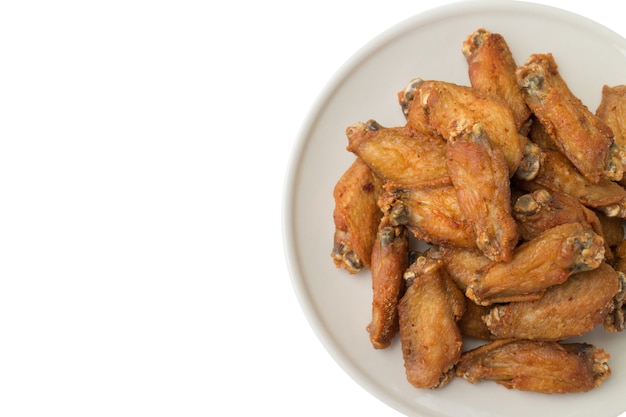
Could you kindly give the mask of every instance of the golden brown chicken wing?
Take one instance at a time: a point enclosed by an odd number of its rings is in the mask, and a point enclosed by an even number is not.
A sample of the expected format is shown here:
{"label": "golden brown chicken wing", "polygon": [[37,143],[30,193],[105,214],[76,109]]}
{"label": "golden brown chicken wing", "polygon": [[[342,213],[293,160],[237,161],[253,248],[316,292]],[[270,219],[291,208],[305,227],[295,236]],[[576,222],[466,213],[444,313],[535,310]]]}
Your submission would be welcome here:
{"label": "golden brown chicken wing", "polygon": [[517,226],[511,214],[511,198],[508,172],[505,159],[500,149],[496,147],[485,133],[481,124],[476,124],[454,136],[448,138],[446,155],[449,174],[455,189],[459,205],[465,217],[473,227],[476,235],[476,246],[489,258],[496,261],[510,261],[518,239]]}
{"label": "golden brown chicken wing", "polygon": [[521,131],[531,115],[523,94],[517,82],[515,72],[517,67],[510,49],[503,36],[499,34],[490,32],[484,28],[480,28],[470,35],[463,43],[462,51],[468,63],[468,73],[472,87],[482,92],[502,98],[512,111],[517,131]]}
{"label": "golden brown chicken wing", "polygon": [[336,183],[333,194],[335,205],[333,216],[335,226],[334,243],[331,256],[337,268],[343,268],[352,274],[359,272],[364,267],[369,268],[372,249],[382,213],[377,204],[381,183],[361,159],[357,158]]}
{"label": "golden brown chicken wing", "polygon": [[551,137],[555,145],[573,164],[580,173],[592,183],[597,184],[601,179],[618,180],[622,178],[624,169],[621,156],[615,155],[612,148],[613,136],[611,129],[586,107],[570,90],[558,71],[558,67],[552,54],[532,54],[523,66],[518,67],[516,75],[519,86],[523,89],[528,105]]}
{"label": "golden brown chicken wing", "polygon": [[549,394],[560,393],[585,392],[599,386],[611,373],[608,363],[610,355],[601,349],[597,349],[593,345],[582,343],[561,344],[557,342],[508,339],[495,341],[464,353],[456,368],[456,375],[472,383],[477,383],[482,380],[494,381],[508,388]]}
{"label": "golden brown chicken wing", "polygon": [[532,240],[521,244],[516,250],[510,262],[497,262],[484,268],[469,284],[465,294],[477,304],[488,305],[495,303],[536,300],[541,297],[548,287],[562,283],[572,274],[596,268],[603,262],[605,250],[603,238],[578,223],[569,223],[548,229]]}
{"label": "golden brown chicken wing", "polygon": [[474,247],[468,248],[467,247],[439,247],[428,250],[428,254],[432,257],[442,260],[444,263],[446,271],[450,277],[455,283],[460,290],[465,291],[468,285],[483,268],[493,263],[493,261],[484,255],[479,249]]}
{"label": "golden brown chicken wing", "polygon": [[550,191],[540,188],[531,193],[525,194],[517,198],[513,206],[513,215],[518,223],[520,235],[523,240],[531,240],[546,230],[565,223],[578,223],[604,237],[602,225],[597,215],[591,210],[587,208],[577,199],[567,194],[557,191]]}
{"label": "golden brown chicken wing", "polygon": [[445,142],[440,138],[426,135],[408,127],[394,127],[386,128],[381,126],[376,122],[371,120],[365,123],[358,123],[348,127],[346,133],[349,143],[347,149],[365,161],[375,174],[386,181],[405,186],[426,186],[450,183],[445,160]]}
{"label": "golden brown chicken wing", "polygon": [[372,304],[372,317],[367,329],[373,347],[379,349],[388,347],[398,331],[398,323],[397,306],[404,290],[404,283],[403,274],[408,267],[409,259],[409,236],[405,226],[395,226],[381,225],[372,252],[371,263],[373,299]]}
{"label": "golden brown chicken wing", "polygon": [[414,98],[409,105],[407,124],[411,124],[413,111],[418,113],[423,120],[422,114],[425,112],[429,125],[447,140],[470,130],[476,124],[481,124],[486,135],[495,147],[499,149],[504,155],[508,169],[509,176],[513,175],[519,166],[523,153],[523,147],[510,109],[500,98],[481,93],[473,88],[442,81],[423,81],[415,85]]}
{"label": "golden brown chicken wing", "polygon": [[540,168],[537,176],[531,182],[517,181],[516,185],[528,191],[534,191],[539,186],[551,191],[559,191],[578,198],[581,203],[588,207],[601,209],[613,217],[619,217],[622,213],[620,209],[626,201],[626,190],[616,183],[605,179],[596,184],[592,183],[579,173],[575,168],[560,152],[552,150],[544,150],[544,161]]}
{"label": "golden brown chicken wing", "polygon": [[379,203],[382,210],[389,213],[389,222],[393,225],[405,225],[416,238],[429,243],[437,245],[441,244],[465,247],[474,247],[476,239],[471,225],[467,222],[460,209],[454,188],[450,184],[436,187],[414,188],[408,188],[398,187],[392,184],[385,184],[384,191],[380,198]]}
{"label": "golden brown chicken wing", "polygon": [[453,375],[454,366],[460,357],[462,346],[462,338],[457,322],[463,314],[465,308],[463,295],[447,277],[441,261],[421,256],[409,268],[405,274],[407,289],[398,306],[400,329],[400,337],[407,379],[415,388],[438,388],[447,384]]}
{"label": "golden brown chicken wing", "polygon": [[620,288],[620,280],[616,271],[609,264],[603,263],[596,269],[575,274],[568,278],[564,283],[550,287],[540,299],[534,301],[516,302],[495,306],[484,318],[486,324],[491,333],[496,337],[505,339],[510,338],[548,340],[563,340],[570,337],[580,336],[590,331],[603,322],[608,313],[612,311],[614,298]]}
{"label": "golden brown chicken wing", "polygon": [[611,130],[613,134],[614,144],[618,146],[622,153],[622,158],[626,143],[626,85],[619,85],[611,87],[604,84],[602,91],[602,96],[600,104],[596,110],[596,114]]}

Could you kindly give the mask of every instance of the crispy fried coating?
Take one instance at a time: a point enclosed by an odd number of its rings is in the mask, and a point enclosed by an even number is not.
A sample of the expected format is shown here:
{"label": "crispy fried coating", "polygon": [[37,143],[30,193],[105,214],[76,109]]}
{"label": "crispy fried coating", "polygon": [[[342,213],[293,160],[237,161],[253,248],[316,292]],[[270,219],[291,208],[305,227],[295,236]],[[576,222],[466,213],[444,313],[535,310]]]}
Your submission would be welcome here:
{"label": "crispy fried coating", "polygon": [[463,354],[456,368],[456,375],[474,383],[484,380],[494,381],[508,388],[548,394],[582,392],[588,391],[600,385],[611,373],[608,363],[610,355],[603,350],[586,343],[575,343],[561,344],[557,342],[508,339],[495,341],[479,347]]}
{"label": "crispy fried coating", "polygon": [[425,186],[450,183],[445,160],[445,142],[440,138],[424,134],[405,126],[385,128],[372,119],[365,123],[357,123],[348,127],[346,133],[349,143],[347,149],[364,160],[377,176],[389,182],[406,186]]}
{"label": "crispy fried coating", "polygon": [[615,256],[614,267],[618,274],[620,279],[620,288],[613,301],[613,311],[607,315],[604,321],[603,326],[606,331],[613,332],[622,332],[626,327],[626,272],[626,241],[623,241],[615,247]]}
{"label": "crispy fried coating", "polygon": [[519,166],[523,153],[523,148],[515,124],[511,110],[500,98],[482,93],[473,88],[442,81],[429,80],[418,82],[413,81],[410,85],[415,89],[410,94],[413,98],[408,107],[407,125],[411,125],[414,119],[413,113],[417,114],[418,124],[423,124],[423,120],[427,117],[428,124],[441,136],[448,140],[469,129],[478,123],[482,125],[485,132],[495,146],[501,150],[505,157],[510,177],[514,174]]}
{"label": "crispy fried coating", "polygon": [[603,238],[592,231],[584,228],[580,223],[568,223],[548,229],[532,240],[521,244],[515,251],[511,262],[498,262],[488,266],[471,281],[466,290],[466,295],[478,304],[485,305],[507,302],[536,300],[541,297],[550,286],[562,283],[572,274],[596,268],[603,262],[605,250]]}
{"label": "crispy fried coating", "polygon": [[404,283],[403,274],[408,267],[409,259],[409,234],[404,226],[385,226],[379,228],[372,252],[371,264],[373,297],[372,306],[372,317],[367,329],[373,347],[378,349],[387,348],[398,331],[398,324],[397,305],[404,291]]}
{"label": "crispy fried coating", "polygon": [[498,338],[508,338],[550,340],[557,341],[576,336],[580,336],[590,331],[603,322],[608,313],[612,312],[614,298],[620,287],[620,280],[616,271],[609,264],[604,263],[595,269],[575,274],[568,278],[564,283],[550,287],[540,299],[534,301],[520,302],[497,305],[484,317],[485,323],[492,334]]}
{"label": "crispy fried coating", "polygon": [[517,226],[511,214],[511,200],[509,176],[504,156],[498,147],[494,146],[480,124],[476,124],[454,136],[448,137],[446,154],[448,169],[457,197],[459,205],[464,215],[473,227],[476,235],[476,245],[486,256],[495,261],[510,261],[518,239]]}
{"label": "crispy fried coating", "polygon": [[400,337],[407,379],[415,388],[438,388],[447,384],[454,373],[454,366],[461,356],[462,338],[457,322],[465,310],[464,299],[461,293],[447,277],[441,261],[420,256],[409,268],[405,274],[408,287],[398,306],[400,329]]}
{"label": "crispy fried coating", "polygon": [[560,152],[552,150],[544,150],[544,162],[541,166],[538,174],[530,183],[519,181],[515,184],[529,191],[535,190],[537,185],[548,190],[562,192],[578,198],[582,204],[588,207],[601,209],[607,212],[612,217],[619,217],[620,212],[619,208],[626,202],[626,190],[615,182],[604,179],[595,184],[591,182],[577,171],[573,165]]}
{"label": "crispy fried coating", "polygon": [[390,224],[395,225],[405,225],[416,238],[435,245],[448,245],[466,247],[474,247],[476,239],[472,227],[465,218],[459,206],[455,191],[452,185],[445,185],[436,187],[414,188],[399,187],[392,184],[384,184],[384,191],[379,200],[379,205],[383,211],[388,212]]}
{"label": "crispy fried coating", "polygon": [[364,267],[370,268],[371,254],[379,223],[382,217],[382,213],[377,204],[380,189],[382,185],[380,181],[360,158],[356,159],[336,183],[333,194],[335,202],[333,217],[335,226],[334,243],[331,256],[337,268],[342,268],[353,274],[358,272]]}
{"label": "crispy fried coating", "polygon": [[515,72],[517,67],[510,49],[504,38],[501,34],[493,33],[481,27],[466,38],[462,46],[462,52],[468,63],[468,73],[472,87],[482,92],[502,98],[512,111],[516,127],[519,132],[529,119],[531,112],[527,105],[523,94],[517,82]]}
{"label": "crispy fried coating", "polygon": [[586,207],[577,199],[567,194],[557,191],[550,191],[540,188],[530,193],[517,197],[513,206],[513,215],[518,223],[521,238],[526,241],[531,240],[546,230],[565,223],[578,223],[604,237],[602,224],[596,213]]}
{"label": "crispy fried coating", "polygon": [[598,117],[589,110],[571,91],[559,73],[557,65],[552,54],[532,54],[526,62],[515,71],[519,86],[523,89],[527,104],[542,124],[558,149],[570,160],[580,173],[592,183],[597,184],[601,179],[618,180],[622,178],[624,168],[620,157],[618,161],[612,157],[611,146],[613,142],[613,134],[610,128]]}

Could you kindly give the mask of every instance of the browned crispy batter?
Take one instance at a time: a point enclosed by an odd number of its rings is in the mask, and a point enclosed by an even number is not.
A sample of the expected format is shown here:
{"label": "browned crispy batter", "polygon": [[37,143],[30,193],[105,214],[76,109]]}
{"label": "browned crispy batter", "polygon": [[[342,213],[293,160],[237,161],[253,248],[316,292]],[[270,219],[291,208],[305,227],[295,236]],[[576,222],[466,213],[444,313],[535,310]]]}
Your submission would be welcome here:
{"label": "browned crispy batter", "polygon": [[577,199],[567,194],[557,191],[550,191],[540,188],[530,193],[525,194],[517,198],[513,206],[513,215],[518,223],[520,235],[523,240],[531,240],[546,230],[565,223],[578,223],[604,237],[602,225],[597,215],[591,210],[587,208]]}
{"label": "browned crispy batter", "polygon": [[586,392],[600,385],[611,373],[608,363],[610,355],[603,350],[584,343],[575,343],[561,344],[557,342],[508,339],[495,341],[479,347],[463,354],[456,368],[456,375],[474,383],[484,380],[491,380],[508,388],[549,394],[560,393]]}
{"label": "browned crispy batter", "polygon": [[527,105],[523,94],[517,82],[515,72],[517,67],[510,49],[503,36],[480,28],[470,35],[463,43],[462,51],[468,63],[468,73],[472,87],[482,92],[502,98],[512,111],[516,127],[519,132],[523,128],[530,116],[531,112]]}
{"label": "browned crispy batter", "polygon": [[406,126],[386,128],[371,120],[365,123],[357,123],[347,128],[346,133],[349,143],[347,149],[357,155],[366,162],[375,174],[388,182],[406,186],[425,186],[450,183],[445,162],[445,142],[440,138],[423,134]]}
{"label": "browned crispy batter", "polygon": [[404,282],[403,275],[408,266],[409,260],[409,235],[404,226],[385,226],[380,227],[372,252],[371,264],[373,297],[372,306],[372,316],[371,321],[367,328],[373,347],[378,349],[388,347],[398,330],[397,304],[404,292]]}
{"label": "browned crispy batter", "polygon": [[529,191],[536,189],[538,185],[543,188],[553,191],[560,191],[575,197],[579,199],[581,203],[589,207],[607,209],[609,215],[613,213],[612,217],[618,217],[619,212],[615,213],[610,210],[614,206],[619,206],[626,201],[626,190],[616,183],[605,179],[596,184],[592,183],[579,173],[575,168],[560,152],[552,150],[544,150],[544,162],[540,167],[538,175],[530,182],[518,181],[519,186]]}
{"label": "browned crispy batter", "polygon": [[611,150],[613,133],[610,128],[586,107],[570,90],[558,71],[558,67],[552,54],[532,54],[526,62],[515,71],[519,86],[523,88],[527,104],[545,128],[556,146],[573,164],[583,176],[596,185],[601,179],[620,180],[623,175],[623,165],[620,158],[619,163],[613,157]]}
{"label": "browned crispy batter", "polygon": [[405,225],[415,237],[425,242],[437,245],[449,245],[465,247],[474,247],[476,239],[471,226],[466,220],[459,207],[455,191],[452,185],[445,185],[436,187],[414,188],[408,188],[398,187],[392,184],[386,184],[378,204],[382,210],[389,213],[389,222],[393,225]]}
{"label": "browned crispy batter", "polygon": [[532,240],[522,244],[516,249],[510,262],[498,262],[488,266],[471,281],[466,290],[466,295],[480,305],[489,305],[495,303],[536,300],[541,297],[548,287],[562,283],[572,274],[596,268],[603,262],[605,250],[603,238],[578,223],[569,223],[548,229]]}
{"label": "browned crispy batter", "polygon": [[421,256],[410,267],[405,274],[408,287],[398,306],[400,329],[400,337],[407,379],[416,388],[438,388],[447,384],[453,375],[455,365],[461,355],[462,337],[457,322],[464,312],[465,306],[462,294],[447,277],[441,261]]}
{"label": "browned crispy batter", "polygon": [[345,269],[351,273],[357,273],[364,267],[369,268],[372,248],[382,213],[377,204],[381,183],[372,173],[369,168],[360,158],[356,158],[352,165],[345,172],[336,184],[333,193],[335,204],[333,216],[335,228],[333,249],[331,255],[336,267]]}
{"label": "browned crispy batter", "polygon": [[517,226],[511,214],[511,198],[508,172],[505,159],[500,149],[496,147],[485,133],[481,124],[476,124],[448,138],[446,155],[449,174],[455,189],[459,205],[465,217],[473,227],[476,235],[476,246],[489,258],[496,261],[510,261],[518,239]]}
{"label": "browned crispy batter", "polygon": [[533,301],[504,304],[493,307],[484,320],[491,333],[498,338],[508,338],[550,340],[563,340],[567,338],[582,335],[590,331],[603,322],[608,313],[612,311],[614,298],[619,290],[620,282],[617,272],[608,264],[603,263],[596,269],[575,274],[568,278],[564,283],[550,287],[540,299]]}
{"label": "browned crispy batter", "polygon": [[496,97],[482,93],[473,88],[442,81],[424,81],[417,85],[414,93],[415,99],[409,104],[409,116],[407,123],[411,122],[411,114],[414,110],[420,114],[425,112],[431,127],[447,140],[454,137],[480,123],[485,133],[495,147],[500,149],[504,155],[508,169],[509,176],[514,175],[520,164],[523,153],[523,147],[510,109],[502,100]]}

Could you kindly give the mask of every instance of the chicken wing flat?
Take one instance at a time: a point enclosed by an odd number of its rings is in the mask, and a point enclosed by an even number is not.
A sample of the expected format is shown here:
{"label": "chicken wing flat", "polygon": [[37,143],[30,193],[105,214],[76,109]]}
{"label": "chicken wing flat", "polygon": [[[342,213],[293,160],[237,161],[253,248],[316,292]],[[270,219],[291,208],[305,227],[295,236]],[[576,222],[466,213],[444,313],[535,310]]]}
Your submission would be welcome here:
{"label": "chicken wing flat", "polygon": [[331,256],[337,268],[342,268],[353,274],[359,272],[364,267],[370,268],[371,254],[379,223],[382,217],[382,213],[377,204],[380,189],[382,185],[366,164],[358,157],[352,164],[341,177],[335,186],[333,194],[335,202],[333,217],[335,226],[334,243]]}
{"label": "chicken wing flat", "polygon": [[373,347],[379,349],[388,347],[391,343],[393,338],[398,332],[398,323],[397,306],[404,290],[404,283],[403,274],[408,267],[409,259],[409,234],[404,226],[383,226],[379,229],[372,252],[371,263],[373,299],[372,304],[372,317],[367,329]]}
{"label": "chicken wing flat", "polygon": [[499,148],[504,154],[510,177],[514,174],[519,166],[523,155],[523,148],[515,124],[511,110],[500,98],[482,93],[471,87],[463,86],[448,82],[430,80],[410,83],[414,89],[410,95],[413,99],[408,106],[407,124],[411,125],[413,118],[412,113],[415,112],[421,124],[426,117],[428,123],[439,135],[448,140],[480,123],[495,147]]}
{"label": "chicken wing flat", "polygon": [[615,247],[615,259],[614,266],[620,278],[620,288],[613,301],[613,311],[606,316],[603,326],[606,331],[613,332],[622,332],[626,327],[626,267],[626,241],[624,241]]}
{"label": "chicken wing flat", "polygon": [[445,185],[436,187],[414,188],[398,187],[392,184],[385,184],[384,191],[378,203],[382,210],[389,213],[389,222],[393,225],[405,225],[416,238],[431,244],[440,245],[439,244],[466,247],[475,247],[476,238],[471,225],[467,221],[462,213],[457,200],[456,193],[452,185]]}
{"label": "chicken wing flat", "polygon": [[468,73],[472,87],[479,91],[502,98],[512,111],[516,127],[519,132],[529,119],[531,112],[527,105],[523,94],[517,82],[515,72],[517,67],[510,49],[503,36],[499,34],[490,32],[484,28],[480,28],[470,35],[463,43],[462,52],[468,63]]}
{"label": "chicken wing flat", "polygon": [[575,343],[561,344],[557,342],[508,339],[495,341],[479,347],[463,354],[456,368],[456,375],[472,383],[477,383],[482,380],[490,380],[511,389],[549,394],[561,393],[585,392],[599,386],[611,373],[608,363],[610,355],[603,350],[586,343]]}
{"label": "chicken wing flat", "polygon": [[375,174],[386,181],[407,186],[423,186],[450,183],[445,162],[445,143],[441,138],[427,135],[418,132],[406,126],[385,128],[372,119],[367,122],[354,124],[346,129],[346,133],[349,143],[347,149],[365,161]]}
{"label": "chicken wing flat", "polygon": [[461,356],[462,338],[457,322],[464,312],[465,307],[463,295],[445,275],[442,262],[421,256],[409,268],[405,274],[408,287],[398,306],[400,329],[400,337],[407,379],[415,388],[438,388],[446,385],[454,374],[454,366]]}
{"label": "chicken wing flat", "polygon": [[578,223],[604,237],[603,228],[597,214],[586,207],[577,199],[567,194],[557,191],[551,191],[541,188],[518,197],[513,206],[513,215],[518,223],[521,238],[526,241],[531,240],[541,233],[558,225],[569,223]]}
{"label": "chicken wing flat", "polygon": [[521,244],[516,250],[510,262],[496,262],[485,268],[470,282],[466,290],[466,296],[482,306],[497,303],[535,300],[541,298],[548,287],[563,283],[571,274],[596,268],[603,262],[605,250],[603,238],[592,231],[584,228],[580,223],[569,223],[548,229],[532,240]]}
{"label": "chicken wing flat", "polygon": [[604,179],[595,184],[591,182],[577,171],[573,165],[559,151],[549,150],[544,150],[543,154],[544,161],[536,177],[529,184],[522,181],[516,182],[519,186],[530,191],[534,189],[533,184],[538,185],[546,189],[563,192],[579,199],[581,203],[588,207],[601,209],[612,217],[620,217],[622,208],[626,199],[626,190],[615,182]]}
{"label": "chicken wing flat", "polygon": [[623,174],[622,158],[615,155],[612,150],[613,136],[611,129],[586,107],[570,90],[558,71],[558,67],[552,54],[532,54],[523,66],[518,67],[516,75],[519,86],[523,89],[527,103],[553,140],[556,146],[590,182],[597,184],[601,179],[620,180]]}
{"label": "chicken wing flat", "polygon": [[564,283],[550,287],[541,298],[535,301],[509,303],[495,306],[484,319],[489,330],[495,337],[505,339],[512,338],[546,340],[563,340],[570,337],[580,336],[590,331],[603,322],[608,313],[612,312],[614,297],[619,292],[620,282],[618,274],[609,264],[603,263],[596,269],[575,274],[568,278]]}
{"label": "chicken wing flat", "polygon": [[495,261],[510,261],[518,239],[517,226],[511,214],[511,197],[508,171],[503,153],[496,147],[485,133],[481,124],[476,124],[454,136],[448,137],[446,154],[448,169],[457,197],[459,205],[464,215],[473,227],[476,235],[476,245],[486,256]]}

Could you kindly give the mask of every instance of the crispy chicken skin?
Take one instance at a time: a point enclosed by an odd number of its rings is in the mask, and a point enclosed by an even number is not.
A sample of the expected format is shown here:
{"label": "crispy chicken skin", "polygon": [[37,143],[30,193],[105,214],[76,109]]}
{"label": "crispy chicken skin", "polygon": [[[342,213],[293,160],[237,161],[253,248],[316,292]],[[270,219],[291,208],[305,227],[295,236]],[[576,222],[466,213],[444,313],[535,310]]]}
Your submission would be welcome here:
{"label": "crispy chicken skin", "polygon": [[510,177],[514,174],[519,166],[523,155],[523,147],[510,109],[500,98],[482,93],[473,88],[442,81],[429,80],[419,82],[413,81],[410,85],[415,89],[409,94],[413,98],[408,105],[407,125],[413,125],[413,112],[417,113],[418,125],[422,125],[425,118],[431,128],[444,138],[448,140],[480,123],[495,147],[499,148],[504,154]]}
{"label": "crispy chicken skin", "polygon": [[459,205],[464,215],[473,227],[476,235],[476,245],[486,256],[495,261],[509,262],[518,240],[517,226],[511,214],[511,200],[509,178],[505,157],[498,147],[494,146],[480,124],[476,124],[454,136],[450,136],[447,141],[446,153],[448,169],[457,197]]}
{"label": "crispy chicken skin", "polygon": [[563,340],[570,337],[580,336],[590,331],[603,322],[605,318],[613,309],[613,300],[620,288],[620,280],[617,272],[609,264],[603,263],[596,269],[575,274],[568,278],[564,283],[550,287],[541,298],[535,301],[521,302],[516,302],[495,306],[484,318],[486,324],[491,333],[498,338],[536,339],[541,340]]}
{"label": "crispy chicken skin", "polygon": [[517,131],[521,131],[531,115],[523,94],[517,82],[515,72],[517,67],[510,49],[503,36],[499,34],[490,32],[484,28],[480,28],[466,38],[462,46],[462,52],[468,62],[468,73],[472,87],[479,91],[502,98],[512,111]]}
{"label": "crispy chicken skin", "polygon": [[475,276],[466,289],[466,296],[478,304],[485,305],[496,303],[537,300],[550,286],[562,283],[572,274],[596,268],[603,262],[605,251],[603,238],[590,230],[586,229],[579,223],[569,223],[548,229],[532,240],[521,244],[516,250],[510,262],[498,262],[488,266]]}
{"label": "crispy chicken skin", "polygon": [[459,207],[455,191],[452,185],[445,185],[436,187],[414,188],[398,187],[392,184],[384,184],[384,191],[379,200],[379,205],[382,210],[389,213],[389,222],[393,225],[405,225],[416,238],[435,245],[441,244],[465,247],[474,247],[476,239],[472,227],[465,218]]}
{"label": "crispy chicken skin", "polygon": [[[531,191],[535,189],[537,185],[548,190],[559,191],[578,198],[581,203],[588,207],[602,209],[613,217],[620,217],[620,208],[626,200],[626,190],[615,182],[604,179],[595,184],[591,182],[577,171],[573,165],[560,152],[553,150],[544,150],[544,162],[540,167],[538,175],[531,182],[517,181],[516,184],[522,188]],[[617,212],[612,210],[618,208]]]}
{"label": "crispy chicken skin", "polygon": [[483,317],[488,314],[490,310],[490,306],[483,306],[476,304],[467,298],[466,305],[466,309],[465,313],[459,321],[458,324],[461,332],[463,336],[481,340],[490,340],[493,338],[489,329],[483,320]]}
{"label": "crispy chicken skin", "polygon": [[613,301],[613,311],[606,316],[603,326],[606,331],[613,332],[622,332],[626,327],[626,320],[625,316],[626,310],[626,240],[616,246],[614,251],[615,253],[614,267],[618,274],[620,279],[620,288]]}
{"label": "crispy chicken skin", "polygon": [[408,186],[425,186],[439,184],[450,183],[445,162],[445,143],[441,138],[424,134],[406,126],[385,128],[372,119],[364,123],[357,123],[348,127],[346,133],[349,143],[347,149],[364,160],[376,175],[388,182]]}
{"label": "crispy chicken skin", "polygon": [[556,146],[590,182],[597,184],[601,179],[620,180],[623,175],[623,166],[621,158],[614,158],[612,150],[613,134],[610,128],[598,117],[589,110],[570,90],[558,71],[558,67],[552,54],[532,54],[526,62],[515,71],[519,86],[523,89],[527,104],[545,128]]}
{"label": "crispy chicken skin", "polygon": [[561,344],[557,342],[508,339],[509,340],[497,340],[464,353],[456,368],[456,375],[474,383],[484,380],[494,381],[508,388],[548,394],[582,392],[588,391],[600,385],[611,373],[608,362],[610,355],[601,349],[597,349],[593,345],[582,343]]}
{"label": "crispy chicken skin", "polygon": [[409,259],[409,236],[405,226],[387,226],[384,221],[378,231],[371,258],[372,288],[373,292],[372,311],[371,321],[367,328],[371,342],[374,348],[380,349],[388,347],[398,331],[397,303],[403,294],[404,288],[403,274],[408,267]]}
{"label": "crispy chicken skin", "polygon": [[364,267],[369,268],[372,250],[378,227],[383,214],[377,204],[381,183],[372,173],[369,168],[359,157],[352,164],[341,177],[335,186],[333,194],[335,202],[333,217],[335,226],[334,243],[331,255],[336,267],[345,269],[352,274],[359,272]]}
{"label": "crispy chicken skin", "polygon": [[447,277],[441,261],[421,256],[406,270],[407,289],[398,306],[400,337],[407,379],[415,388],[438,388],[446,385],[454,374],[454,366],[461,356],[462,338],[457,322],[464,313],[465,308],[463,295]]}

